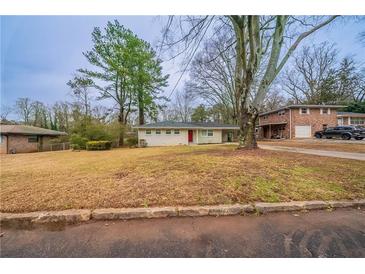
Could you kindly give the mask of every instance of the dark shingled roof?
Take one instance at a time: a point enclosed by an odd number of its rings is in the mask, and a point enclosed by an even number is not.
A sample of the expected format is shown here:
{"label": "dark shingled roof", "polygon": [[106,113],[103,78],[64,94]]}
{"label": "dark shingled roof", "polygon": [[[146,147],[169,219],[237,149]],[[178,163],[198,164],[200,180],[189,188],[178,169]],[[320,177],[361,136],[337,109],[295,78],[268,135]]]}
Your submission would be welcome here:
{"label": "dark shingled roof", "polygon": [[67,135],[67,133],[58,131],[41,128],[32,126],[22,125],[0,125],[0,133],[5,134],[10,134],[31,135],[37,135],[54,136]]}
{"label": "dark shingled roof", "polygon": [[161,121],[163,122],[159,122],[147,124],[139,126],[135,126],[134,128],[175,128],[196,129],[205,128],[224,129],[239,129],[239,127],[234,125],[227,124],[223,124],[212,122],[185,122],[165,121]]}

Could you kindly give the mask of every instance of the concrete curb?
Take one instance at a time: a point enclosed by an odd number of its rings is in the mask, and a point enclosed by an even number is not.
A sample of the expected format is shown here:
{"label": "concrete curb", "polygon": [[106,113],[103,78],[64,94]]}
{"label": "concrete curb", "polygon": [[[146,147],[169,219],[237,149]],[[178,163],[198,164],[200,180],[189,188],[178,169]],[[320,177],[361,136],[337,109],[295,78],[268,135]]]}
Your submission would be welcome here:
{"label": "concrete curb", "polygon": [[73,210],[75,209],[60,211],[47,211],[24,213],[0,213],[0,223],[3,225],[14,225],[55,224],[73,224],[87,221],[91,219],[100,220],[119,220],[142,219],[176,217],[189,217],[212,216],[244,215],[253,213],[264,214],[274,212],[281,212],[326,209],[365,206],[365,199],[360,200],[332,201],[299,201],[276,203],[259,203],[240,205],[242,204],[228,205],[202,206],[172,207],[150,208],[116,208],[87,210],[89,209]]}

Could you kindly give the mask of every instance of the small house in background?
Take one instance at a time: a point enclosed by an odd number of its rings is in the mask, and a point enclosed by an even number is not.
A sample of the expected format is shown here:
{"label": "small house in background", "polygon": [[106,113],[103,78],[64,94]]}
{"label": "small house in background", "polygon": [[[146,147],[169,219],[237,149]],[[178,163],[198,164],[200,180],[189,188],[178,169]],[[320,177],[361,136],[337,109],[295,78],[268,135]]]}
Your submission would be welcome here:
{"label": "small house in background", "polygon": [[340,126],[344,125],[361,126],[365,126],[365,113],[361,113],[345,112],[337,112],[337,124]]}
{"label": "small house in background", "polygon": [[25,153],[42,151],[47,150],[51,150],[47,148],[50,147],[51,140],[58,137],[67,135],[67,133],[58,131],[52,130],[36,127],[23,125],[0,125],[0,154]]}
{"label": "small house in background", "polygon": [[262,113],[259,114],[259,131],[258,135],[260,139],[278,139],[282,138],[286,139],[301,138],[309,138],[313,137],[315,132],[322,130],[328,127],[333,127],[337,126],[338,120],[338,115],[337,110],[346,106],[336,105],[291,105],[279,109]]}
{"label": "small house in background", "polygon": [[166,121],[160,122],[133,127],[138,129],[138,139],[139,145],[143,145],[144,142],[148,146],[157,146],[180,145],[205,144],[213,144],[236,141],[238,133],[239,127],[232,125],[209,122],[179,122]]}

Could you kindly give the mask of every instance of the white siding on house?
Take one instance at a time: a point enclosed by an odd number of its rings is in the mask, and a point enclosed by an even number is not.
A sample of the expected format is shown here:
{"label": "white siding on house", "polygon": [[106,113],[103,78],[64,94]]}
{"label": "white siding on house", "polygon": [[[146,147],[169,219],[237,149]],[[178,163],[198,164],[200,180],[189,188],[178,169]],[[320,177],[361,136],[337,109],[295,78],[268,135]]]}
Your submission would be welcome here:
{"label": "white siding on house", "polygon": [[213,130],[213,136],[203,136],[202,134],[202,130],[198,130],[199,134],[198,139],[198,144],[213,143],[222,143],[222,130]]}
{"label": "white siding on house", "polygon": [[151,135],[146,135],[146,129],[139,129],[138,132],[138,138],[139,140],[143,139],[147,141],[147,146],[158,146],[179,145],[188,145],[188,130],[184,129],[180,129],[180,134],[174,134],[174,129],[171,129],[171,134],[169,135],[166,134],[166,129],[161,129],[161,134],[157,135],[156,136],[156,131],[155,129],[151,129]]}
{"label": "white siding on house", "polygon": [[[171,129],[171,134],[166,134],[166,129],[160,129],[161,134],[156,134],[156,129],[150,129],[152,134],[146,134],[146,129],[138,129],[138,138],[139,140],[143,139],[147,142],[147,146],[158,146],[181,145],[189,145],[188,138],[188,129],[179,129],[180,133],[179,135],[174,134],[174,129]],[[222,130],[218,129],[213,130],[213,136],[203,136],[202,133],[203,130],[199,129],[200,130],[193,129],[193,144],[207,144],[222,143]]]}

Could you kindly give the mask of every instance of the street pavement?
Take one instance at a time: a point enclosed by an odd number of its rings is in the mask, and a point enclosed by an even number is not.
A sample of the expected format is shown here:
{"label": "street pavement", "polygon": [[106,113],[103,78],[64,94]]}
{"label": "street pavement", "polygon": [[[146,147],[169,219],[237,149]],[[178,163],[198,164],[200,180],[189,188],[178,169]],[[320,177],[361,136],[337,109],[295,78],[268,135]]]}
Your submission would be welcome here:
{"label": "street pavement", "polygon": [[273,213],[268,215],[254,216],[199,217],[195,218],[188,217],[142,220],[116,221],[92,221],[82,224],[67,226],[43,226],[31,229],[9,228],[2,228],[2,232],[0,253],[1,257],[365,257],[365,209],[339,209],[332,211],[325,210],[304,212]]}

